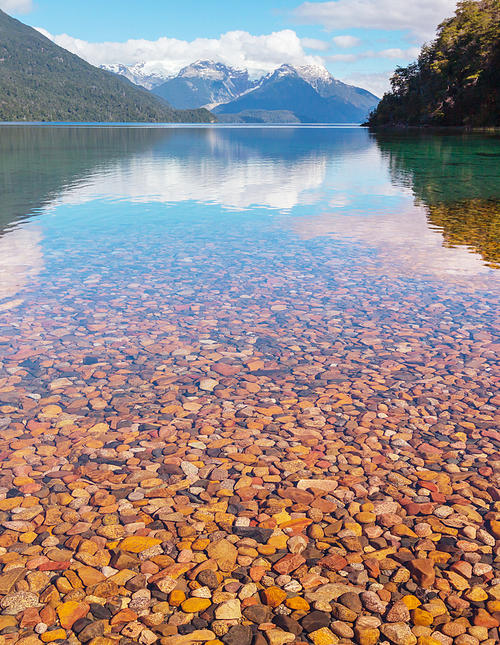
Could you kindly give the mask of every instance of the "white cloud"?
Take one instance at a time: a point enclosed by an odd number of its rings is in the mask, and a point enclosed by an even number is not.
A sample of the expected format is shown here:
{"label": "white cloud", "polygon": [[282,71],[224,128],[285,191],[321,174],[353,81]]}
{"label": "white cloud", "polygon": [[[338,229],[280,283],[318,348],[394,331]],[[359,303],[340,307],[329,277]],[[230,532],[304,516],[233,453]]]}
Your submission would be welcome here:
{"label": "white cloud", "polygon": [[408,31],[420,40],[428,40],[434,36],[437,25],[446,18],[452,16],[456,7],[456,0],[407,0],[403,2],[399,0],[331,0],[326,2],[305,2],[293,10],[292,14],[300,23],[309,24],[319,24],[329,30],[349,29],[353,28],[376,29],[387,31],[401,30]]}
{"label": "white cloud", "polygon": [[32,0],[0,0],[0,8],[4,11],[9,14],[26,14],[31,12],[34,8]]}
{"label": "white cloud", "polygon": [[366,57],[377,58],[387,58],[395,60],[397,59],[402,60],[410,61],[415,60],[419,56],[420,52],[420,48],[416,47],[412,47],[404,50],[399,48],[392,48],[383,50],[376,52],[366,52]]}
{"label": "white cloud", "polygon": [[324,41],[317,39],[306,38],[302,38],[301,41],[302,46],[306,48],[315,50],[320,51],[327,51],[331,46],[329,42]]}
{"label": "white cloud", "polygon": [[231,148],[226,138],[208,133],[214,154],[209,163],[203,156],[198,159],[178,157],[173,154],[160,163],[153,162],[148,154],[135,156],[130,160],[120,161],[107,167],[105,172],[100,169],[76,185],[68,188],[48,208],[61,204],[81,204],[98,198],[115,199],[126,199],[138,203],[146,202],[175,203],[190,201],[205,203],[217,203],[228,209],[243,210],[255,205],[288,211],[301,202],[302,196],[318,190],[324,182],[330,159],[326,154],[315,151],[292,162],[283,159],[263,162],[263,158],[253,153],[249,159],[239,157]]}
{"label": "white cloud", "polygon": [[[74,38],[66,34],[53,36],[40,27],[38,31],[60,46],[74,53],[95,65],[116,63],[133,64],[140,61],[161,63],[162,67],[171,74],[175,74],[183,67],[199,59],[208,59],[236,67],[248,69],[250,73],[266,73],[274,70],[285,62],[293,65],[324,64],[324,59],[319,56],[306,54],[304,50],[304,44],[293,30],[284,30],[266,35],[256,36],[244,31],[232,31],[222,35],[217,39],[199,38],[190,42],[164,37],[152,42],[144,39],[132,40],[123,43],[115,42],[92,43]],[[315,41],[317,45],[323,41]]]}
{"label": "white cloud", "polygon": [[337,62],[352,63],[368,59],[383,59],[398,60],[403,62],[412,61],[416,59],[420,53],[420,49],[416,47],[412,47],[407,49],[393,48],[377,51],[370,50],[358,53],[359,54],[338,54],[327,56],[325,57],[328,62]]}
{"label": "white cloud", "polygon": [[390,79],[395,71],[391,70],[389,71],[374,73],[359,73],[355,72],[338,79],[347,84],[352,85],[366,89],[371,92],[376,96],[381,98],[385,92],[390,91]]}
{"label": "white cloud", "polygon": [[352,36],[346,35],[344,36],[337,36],[332,39],[335,44],[339,47],[344,48],[349,48],[359,46],[362,42],[362,40]]}
{"label": "white cloud", "polygon": [[337,54],[329,56],[328,55],[327,60],[330,62],[334,62],[353,63],[357,62],[359,60],[359,56],[354,54]]}

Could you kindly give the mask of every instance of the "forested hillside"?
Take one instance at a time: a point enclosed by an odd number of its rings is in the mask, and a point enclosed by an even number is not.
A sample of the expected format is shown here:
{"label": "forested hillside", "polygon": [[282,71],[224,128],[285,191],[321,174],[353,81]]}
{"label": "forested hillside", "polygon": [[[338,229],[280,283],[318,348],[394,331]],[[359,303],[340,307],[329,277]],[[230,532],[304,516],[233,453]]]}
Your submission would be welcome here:
{"label": "forested hillside", "polygon": [[430,44],[423,47],[418,60],[407,67],[398,67],[391,81],[392,91],[385,95],[368,120],[369,126],[406,125],[460,126],[500,126],[500,0],[467,0],[458,3],[456,14],[439,25],[436,39]]}
{"label": "forested hillside", "polygon": [[207,110],[174,110],[166,102],[162,104],[155,96],[110,73],[92,66],[79,57],[56,45],[37,31],[12,18],[0,10],[0,121],[129,122],[208,122],[216,120]]}

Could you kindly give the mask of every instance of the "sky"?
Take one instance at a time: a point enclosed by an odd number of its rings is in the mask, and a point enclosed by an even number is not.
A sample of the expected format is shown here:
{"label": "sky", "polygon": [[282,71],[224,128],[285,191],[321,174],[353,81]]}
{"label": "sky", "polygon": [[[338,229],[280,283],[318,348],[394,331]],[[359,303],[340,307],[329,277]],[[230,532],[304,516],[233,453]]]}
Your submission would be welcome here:
{"label": "sky", "polygon": [[81,2],[62,0],[0,0],[0,7],[10,15],[37,29],[57,43],[95,65],[117,63],[130,65],[139,62],[160,63],[175,74],[183,67],[199,59],[209,59],[236,67],[247,68],[254,77],[270,72],[285,62],[294,65],[323,64],[336,79],[368,89],[379,97],[389,89],[389,79],[397,65],[405,66],[417,58],[421,46],[434,38],[437,25],[455,12],[456,0],[329,0],[322,2],[291,0],[213,0],[209,2],[202,0],[88,0]]}

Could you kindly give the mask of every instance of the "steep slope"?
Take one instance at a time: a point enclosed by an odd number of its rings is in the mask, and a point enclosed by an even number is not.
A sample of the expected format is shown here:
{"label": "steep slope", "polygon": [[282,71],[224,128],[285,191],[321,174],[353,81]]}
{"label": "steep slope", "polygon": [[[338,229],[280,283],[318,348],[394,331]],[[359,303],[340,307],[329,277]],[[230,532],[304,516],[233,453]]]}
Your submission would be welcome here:
{"label": "steep slope", "polygon": [[307,65],[293,68],[300,77],[307,82],[324,98],[334,97],[345,101],[357,107],[364,109],[372,109],[374,105],[378,103],[379,99],[367,90],[346,84],[333,77],[323,66],[315,65]]}
{"label": "steep slope", "polygon": [[379,99],[365,90],[348,86],[336,80],[323,68],[316,66],[307,66],[298,68],[288,65],[282,65],[278,70],[266,77],[259,87],[229,103],[218,106],[212,110],[216,114],[236,114],[249,110],[264,110],[268,111],[285,110],[293,113],[303,122],[335,122],[339,123],[358,122],[365,119],[370,109],[374,108]]}
{"label": "steep slope", "polygon": [[418,60],[405,68],[398,67],[391,81],[392,91],[386,94],[367,122],[369,126],[400,125],[474,126],[500,126],[500,0],[466,0],[459,3],[455,15],[439,25],[436,39],[429,45],[423,47]]}
{"label": "steep slope", "polygon": [[154,93],[166,100],[174,107],[183,109],[210,106],[231,101],[250,89],[256,87],[257,83],[250,80],[246,70],[240,70],[207,60],[202,60],[194,63],[182,69],[177,76],[151,89]]}
{"label": "steep slope", "polygon": [[56,45],[35,30],[12,18],[0,10],[0,121],[157,122],[209,122],[214,119],[207,110],[181,112],[159,102],[155,97],[108,72],[94,67],[73,54]]}

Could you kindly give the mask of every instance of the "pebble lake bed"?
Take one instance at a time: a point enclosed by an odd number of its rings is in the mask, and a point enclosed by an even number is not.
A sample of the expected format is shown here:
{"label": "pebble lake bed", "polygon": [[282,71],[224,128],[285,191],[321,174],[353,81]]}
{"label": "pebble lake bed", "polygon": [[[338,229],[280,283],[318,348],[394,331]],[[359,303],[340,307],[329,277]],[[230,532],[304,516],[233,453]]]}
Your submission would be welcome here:
{"label": "pebble lake bed", "polygon": [[192,645],[377,645],[498,645],[500,638],[500,136],[490,133],[373,134],[357,127],[168,127],[2,126],[0,140],[0,645]]}

